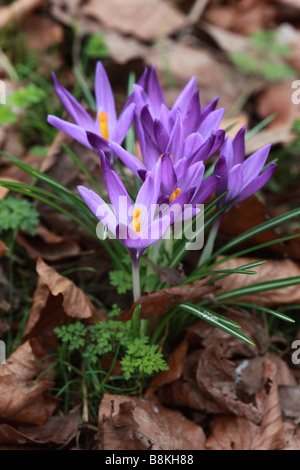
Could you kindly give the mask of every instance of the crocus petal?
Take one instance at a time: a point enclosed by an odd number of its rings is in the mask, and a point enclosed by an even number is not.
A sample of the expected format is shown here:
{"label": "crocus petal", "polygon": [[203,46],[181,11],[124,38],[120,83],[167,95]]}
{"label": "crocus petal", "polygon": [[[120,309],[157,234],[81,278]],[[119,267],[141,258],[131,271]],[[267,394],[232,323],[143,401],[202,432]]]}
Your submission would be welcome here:
{"label": "crocus petal", "polygon": [[157,76],[154,65],[153,64],[150,68],[149,74],[148,87],[148,94],[153,112],[156,117],[159,117],[160,110],[161,104],[165,102],[162,89]]}
{"label": "crocus petal", "polygon": [[233,153],[233,165],[235,165],[239,163],[243,163],[245,156],[245,134],[246,126],[243,126],[238,132],[234,138],[232,143]]}
{"label": "crocus petal", "polygon": [[126,167],[127,166],[139,179],[140,177],[139,172],[141,171],[145,172],[147,170],[141,161],[135,156],[116,143],[113,142],[109,144],[111,148],[120,159]]}
{"label": "crocus petal", "polygon": [[261,189],[270,179],[271,178],[276,167],[276,163],[271,163],[266,169],[265,171],[264,171],[247,185],[242,190],[239,195],[237,202],[241,201],[247,198]]}
{"label": "crocus petal", "polygon": [[94,121],[90,115],[87,112],[80,104],[65,88],[61,86],[54,72],[52,72],[52,77],[56,93],[62,104],[67,111],[70,115],[76,124],[88,130],[93,131],[95,126]]}
{"label": "crocus petal", "polygon": [[228,173],[228,187],[229,191],[226,195],[225,198],[226,202],[234,199],[239,195],[244,183],[244,177],[243,168],[241,164],[238,164],[231,168]]}
{"label": "crocus petal", "polygon": [[85,129],[77,125],[61,119],[55,116],[49,115],[47,119],[48,122],[59,130],[65,133],[81,143],[85,146],[91,148],[87,136]]}
{"label": "crocus petal", "polygon": [[166,154],[161,157],[161,193],[171,195],[173,190],[176,189],[175,186],[177,183],[177,179],[171,158],[168,154]]}
{"label": "crocus petal", "polygon": [[196,90],[191,100],[186,113],[184,117],[184,132],[185,138],[199,128],[201,120],[201,112],[199,96],[199,90]]}
{"label": "crocus petal", "polygon": [[112,89],[107,75],[102,63],[98,61],[96,66],[95,83],[95,94],[98,113],[103,112],[109,115],[109,119],[108,121],[110,134],[112,132],[116,124],[116,117],[115,102]]}
{"label": "crocus petal", "polygon": [[213,101],[201,109],[201,122],[212,112],[214,111],[216,107],[219,100],[219,97],[216,97]]}
{"label": "crocus petal", "polygon": [[226,162],[226,158],[223,154],[223,156],[220,155],[215,165],[214,171],[214,175],[219,177],[219,182],[217,188],[217,193],[218,195],[222,193],[227,190],[228,186],[228,170]]}
{"label": "crocus petal", "polygon": [[154,133],[155,139],[162,153],[166,152],[167,150],[168,145],[169,141],[169,137],[167,132],[164,127],[161,121],[157,119],[155,119],[154,124]]}
{"label": "crocus petal", "polygon": [[200,126],[198,130],[202,135],[205,141],[213,132],[217,131],[218,128],[221,122],[223,116],[224,110],[225,109],[221,108],[215,111],[214,111],[207,116],[203,121]]}
{"label": "crocus petal", "polygon": [[175,163],[184,156],[183,153],[184,139],[183,130],[183,126],[182,117],[179,111],[178,110],[175,123],[169,138],[169,142],[166,151],[172,155],[173,164],[177,164]]}
{"label": "crocus petal", "polygon": [[200,161],[190,166],[180,179],[178,181],[178,186],[181,190],[193,187],[197,190],[198,188],[201,184],[205,169],[205,166],[202,161]]}
{"label": "crocus petal", "polygon": [[180,93],[175,102],[172,108],[171,113],[175,116],[178,110],[179,110],[184,116],[187,111],[187,109],[192,98],[195,92],[196,86],[196,77],[194,76],[188,82]]}
{"label": "crocus petal", "polygon": [[107,140],[103,138],[99,135],[92,132],[87,131],[86,133],[90,148],[91,147],[98,154],[100,150],[105,151],[110,151],[110,147]]}
{"label": "crocus petal", "polygon": [[116,215],[117,220],[122,223],[127,223],[127,218],[129,207],[131,207],[132,203],[127,191],[123,183],[117,173],[112,170],[103,152],[100,151],[101,167],[103,176],[111,203],[114,208]]}
{"label": "crocus petal", "polygon": [[265,164],[268,157],[271,146],[269,144],[263,148],[257,151],[250,156],[245,160],[243,164],[244,180],[244,186],[248,185],[249,182],[255,179],[262,169]]}
{"label": "crocus petal", "polygon": [[218,176],[214,175],[210,177],[208,177],[202,181],[200,188],[194,193],[193,198],[191,202],[194,204],[201,204],[205,202],[208,198],[210,196],[211,196],[216,189],[220,179]]}
{"label": "crocus petal", "polygon": [[118,119],[117,123],[113,132],[110,140],[120,144],[122,143],[133,121],[133,118],[135,109],[135,105],[136,104],[132,103],[122,111]]}
{"label": "crocus petal", "polygon": [[191,134],[184,140],[184,151],[183,149],[184,154],[187,158],[197,152],[203,144],[203,138],[201,134],[195,132]]}
{"label": "crocus petal", "polygon": [[91,211],[97,216],[99,220],[103,222],[106,227],[115,235],[116,233],[116,218],[114,214],[110,208],[101,197],[97,195],[94,191],[83,186],[78,186],[77,188],[81,196]]}

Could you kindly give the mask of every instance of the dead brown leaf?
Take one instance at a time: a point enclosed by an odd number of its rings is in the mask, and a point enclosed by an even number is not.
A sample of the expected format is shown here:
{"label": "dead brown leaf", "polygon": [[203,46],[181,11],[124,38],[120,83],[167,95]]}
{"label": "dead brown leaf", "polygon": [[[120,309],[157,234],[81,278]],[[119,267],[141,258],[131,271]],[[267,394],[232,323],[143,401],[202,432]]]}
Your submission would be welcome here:
{"label": "dead brown leaf", "polygon": [[43,424],[52,414],[57,405],[57,401],[51,397],[46,395],[45,393],[53,383],[46,379],[36,380],[37,372],[36,364],[37,358],[34,353],[31,343],[27,341],[14,351],[14,353],[7,359],[6,364],[2,365],[0,369],[0,388],[1,392],[0,401],[0,415],[2,419],[8,419],[12,421],[17,421],[34,424]]}
{"label": "dead brown leaf", "polygon": [[[267,260],[267,262],[259,266],[255,267],[256,275],[247,275],[235,273],[221,280],[216,281],[216,285],[220,289],[219,293],[224,293],[231,290],[251,285],[257,283],[294,277],[300,275],[300,268],[298,263],[288,259],[281,260]],[[230,300],[245,302],[249,302],[253,304],[268,306],[272,306],[290,304],[298,304],[300,301],[300,293],[298,284],[279,289],[268,290],[255,294],[240,296]],[[240,257],[231,259],[220,264],[218,268],[223,269],[234,269],[245,264],[260,260],[255,258]]]}
{"label": "dead brown leaf", "polygon": [[76,318],[89,318],[93,316],[94,308],[92,304],[80,288],[78,288],[72,281],[58,273],[51,267],[46,264],[42,259],[38,258],[36,268],[41,280],[48,288],[53,296],[63,295],[63,300],[62,305],[65,311],[66,315]]}
{"label": "dead brown leaf", "polygon": [[267,360],[264,366],[264,372],[265,382],[263,387],[256,393],[256,400],[264,404],[263,420],[260,426],[254,424],[245,418],[228,416],[217,416],[210,421],[211,433],[206,442],[207,449],[212,450],[276,450],[282,448],[286,442],[284,433],[278,394],[276,378],[276,365]]}
{"label": "dead brown leaf", "polygon": [[152,0],[145,2],[141,0],[129,0],[125,3],[121,0],[111,0],[109,3],[104,0],[89,0],[87,4],[80,10],[80,14],[94,18],[98,23],[102,27],[116,31],[126,35],[134,36],[143,41],[152,41],[160,37],[173,34],[181,30],[187,23],[185,16],[170,2],[166,0],[161,1],[157,0]]}
{"label": "dead brown leaf", "polygon": [[28,254],[32,259],[40,258],[53,261],[62,259],[80,254],[81,250],[76,240],[72,240],[70,236],[64,237],[55,234],[42,225],[39,225],[36,230],[36,235],[33,237],[19,232],[17,236],[17,243],[25,248]]}
{"label": "dead brown leaf", "polygon": [[44,0],[16,0],[11,4],[0,8],[0,18],[1,16],[0,25],[0,29],[4,27],[8,24],[13,22],[17,22],[19,20],[24,16],[29,13],[41,6],[44,2]]}
{"label": "dead brown leaf", "polygon": [[123,317],[125,320],[131,318],[133,312],[136,305],[141,305],[141,318],[145,318],[156,317],[164,313],[168,310],[181,302],[189,300],[195,302],[200,300],[206,295],[215,291],[215,287],[203,285],[207,282],[207,279],[203,279],[186,285],[169,288],[164,289],[150,293],[143,293],[142,297],[133,304],[131,310],[123,313]]}
{"label": "dead brown leaf", "polygon": [[[137,450],[141,449],[162,450],[199,450],[204,449],[205,436],[202,428],[184,417],[181,413],[164,407],[156,401],[141,400],[134,398],[118,395],[104,395],[99,410],[99,430],[98,437],[100,440],[99,448],[105,450]],[[118,414],[113,412],[118,409]]]}
{"label": "dead brown leaf", "polygon": [[79,416],[78,412],[72,412],[65,416],[51,416],[44,424],[37,426],[21,423],[14,423],[14,425],[4,423],[0,425],[0,444],[15,444],[19,445],[30,444],[53,444],[67,445],[76,435],[78,431],[79,421]]}
{"label": "dead brown leaf", "polygon": [[4,256],[8,251],[8,247],[0,240],[0,258]]}
{"label": "dead brown leaf", "polygon": [[281,385],[279,388],[279,392],[281,408],[285,417],[293,419],[295,424],[300,424],[300,387],[296,385],[292,386],[288,385]]}
{"label": "dead brown leaf", "polygon": [[150,385],[144,394],[144,398],[148,399],[152,397],[155,391],[162,385],[166,384],[171,383],[180,378],[183,373],[184,369],[184,362],[185,358],[188,348],[188,343],[186,339],[184,339],[171,355],[167,362],[169,367],[169,370],[159,372],[156,376],[152,381]]}

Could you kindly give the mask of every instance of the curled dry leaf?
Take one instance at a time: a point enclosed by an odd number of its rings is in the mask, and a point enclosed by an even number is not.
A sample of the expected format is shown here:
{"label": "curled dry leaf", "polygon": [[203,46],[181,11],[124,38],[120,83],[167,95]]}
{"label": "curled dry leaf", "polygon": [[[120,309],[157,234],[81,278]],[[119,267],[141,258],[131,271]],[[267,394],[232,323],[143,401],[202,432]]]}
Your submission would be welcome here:
{"label": "curled dry leaf", "polygon": [[83,292],[83,291],[76,286],[72,281],[58,273],[51,267],[46,264],[42,259],[38,258],[36,268],[41,280],[48,288],[53,296],[63,295],[63,300],[62,305],[65,311],[66,315],[76,318],[88,318],[92,317],[94,310],[93,305]]}
{"label": "curled dry leaf", "polygon": [[299,386],[293,385],[295,386],[281,385],[279,388],[279,392],[281,408],[285,417],[293,419],[295,424],[300,424],[300,390]]}
{"label": "curled dry leaf", "polygon": [[203,279],[189,284],[160,290],[150,293],[143,293],[142,297],[133,304],[131,310],[123,313],[123,319],[129,319],[132,315],[134,309],[137,305],[141,305],[141,318],[145,318],[156,317],[166,312],[166,311],[184,301],[188,301],[196,302],[201,300],[206,295],[216,291],[216,287],[212,286],[204,286],[208,279]]}
{"label": "curled dry leaf", "polygon": [[19,445],[30,444],[54,444],[67,445],[76,435],[78,431],[79,421],[79,412],[72,412],[65,416],[52,416],[43,424],[39,426],[21,423],[14,423],[14,425],[4,423],[0,425],[0,444],[15,444]]}
{"label": "curled dry leaf", "polygon": [[0,240],[0,258],[4,256],[8,251],[8,247]]}
{"label": "curled dry leaf", "polygon": [[[220,290],[218,293],[224,293],[231,290],[252,285],[252,284],[274,280],[279,280],[284,278],[288,278],[296,276],[300,276],[300,265],[288,259],[281,260],[269,260],[265,263],[255,268],[257,275],[250,275],[235,273],[227,277],[217,281],[215,283]],[[279,289],[268,290],[255,294],[240,296],[230,300],[244,302],[249,302],[253,304],[268,306],[272,306],[290,304],[298,304],[300,301],[300,292],[298,284]],[[240,266],[259,260],[254,258],[241,257],[231,259],[219,265],[219,269],[234,269]]]}
{"label": "curled dry leaf", "polygon": [[173,34],[182,29],[187,23],[185,16],[170,2],[166,0],[161,1],[157,0],[149,0],[145,2],[142,0],[127,0],[125,4],[123,0],[111,0],[109,3],[104,0],[89,0],[85,6],[80,11],[81,15],[95,18],[101,26],[124,34],[134,36],[143,41],[152,41],[162,36]]}
{"label": "curled dry leaf", "polygon": [[104,395],[99,408],[99,432],[97,436],[100,440],[99,448],[105,450],[137,450],[141,449],[162,450],[204,450],[205,435],[202,428],[186,418],[179,412],[164,407],[156,401],[149,400],[141,400],[134,398],[118,395]]}
{"label": "curled dry leaf", "polygon": [[17,240],[18,244],[24,247],[31,258],[35,259],[39,257],[48,260],[60,260],[64,258],[74,256],[80,254],[80,248],[76,241],[71,239],[70,236],[66,237],[59,236],[48,230],[45,226],[39,225],[37,228],[35,237],[27,236],[23,233],[18,233]]}
{"label": "curled dry leaf", "polygon": [[2,419],[17,421],[34,424],[43,424],[52,414],[58,402],[44,393],[54,384],[47,379],[36,380],[37,371],[36,366],[36,357],[31,343],[28,341],[17,348],[14,352],[0,368],[0,415]]}
{"label": "curled dry leaf", "polygon": [[256,399],[258,403],[264,403],[263,412],[263,420],[260,426],[254,424],[245,418],[229,416],[220,416],[213,418],[210,424],[211,429],[211,433],[206,442],[207,449],[212,450],[276,450],[282,448],[286,441],[281,417],[281,413],[276,378],[276,365],[266,359],[264,367],[264,373],[265,381],[264,385],[256,394]]}

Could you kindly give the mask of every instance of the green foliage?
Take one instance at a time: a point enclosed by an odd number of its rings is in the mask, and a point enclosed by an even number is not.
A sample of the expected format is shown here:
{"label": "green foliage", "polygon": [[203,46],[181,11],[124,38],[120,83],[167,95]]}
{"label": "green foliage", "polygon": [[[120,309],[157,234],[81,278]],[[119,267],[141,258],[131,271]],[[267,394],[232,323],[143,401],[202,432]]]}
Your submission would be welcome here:
{"label": "green foliage", "polygon": [[124,270],[116,270],[114,271],[110,271],[109,274],[110,281],[111,285],[116,287],[117,289],[118,294],[123,294],[132,289],[132,279],[131,274]]}
{"label": "green foliage", "polygon": [[158,345],[149,345],[149,337],[142,337],[140,338],[135,338],[133,342],[128,345],[126,352],[121,362],[121,364],[125,379],[130,379],[133,375],[138,373],[144,375],[144,374],[149,375],[159,371],[168,370],[168,366],[163,358],[162,354],[158,350]]}
{"label": "green foliage", "polygon": [[20,199],[10,194],[8,197],[0,201],[0,218],[1,222],[0,229],[0,233],[7,230],[15,230],[19,228],[24,231],[27,231],[31,235],[35,234],[36,227],[39,222],[39,214],[36,210],[33,203],[25,199]]}
{"label": "green foliage", "polygon": [[284,62],[284,58],[288,56],[290,52],[288,47],[279,43],[278,42],[277,33],[274,31],[266,30],[256,32],[250,35],[250,46],[248,51],[242,52],[236,52],[231,54],[231,58],[235,64],[244,74],[270,81],[282,80],[295,77],[297,72]]}
{"label": "green foliage", "polygon": [[9,106],[5,105],[1,105],[0,108],[0,125],[11,124],[12,124],[18,121],[18,117],[16,114]]}
{"label": "green foliage", "polygon": [[84,49],[84,53],[88,58],[93,59],[97,59],[106,58],[110,55],[109,51],[105,42],[105,39],[102,34],[96,33],[98,34],[94,34],[88,38],[87,42]]}
{"label": "green foliage", "polygon": [[140,338],[138,329],[140,324],[139,320],[140,306],[135,311],[131,321],[123,322],[114,318],[120,313],[120,309],[115,304],[108,315],[108,321],[104,322],[99,322],[93,325],[87,326],[79,320],[74,323],[60,327],[56,327],[54,331],[63,344],[67,349],[69,353],[77,351],[81,354],[86,364],[88,369],[92,368],[97,369],[101,363],[102,358],[113,357],[120,352],[122,356],[121,364],[122,370],[125,380],[131,379],[133,375],[144,376],[150,375],[161,370],[166,370],[168,367],[161,353],[157,351],[159,346],[153,344],[149,345],[149,338],[147,336]]}

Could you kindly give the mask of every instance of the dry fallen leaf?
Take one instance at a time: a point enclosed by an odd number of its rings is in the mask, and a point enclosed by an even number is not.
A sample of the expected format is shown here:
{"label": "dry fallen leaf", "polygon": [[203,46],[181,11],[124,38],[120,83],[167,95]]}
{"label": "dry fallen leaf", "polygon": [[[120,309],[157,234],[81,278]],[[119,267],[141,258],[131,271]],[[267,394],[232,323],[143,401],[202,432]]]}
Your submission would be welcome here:
{"label": "dry fallen leaf", "polygon": [[266,359],[264,367],[264,372],[265,382],[263,388],[256,393],[256,401],[264,403],[264,411],[263,420],[260,426],[257,426],[250,421],[244,418],[228,416],[218,416],[212,419],[210,423],[211,433],[206,442],[207,449],[212,450],[276,450],[282,448],[286,442],[284,433],[278,394],[276,378],[276,365]]}
{"label": "dry fallen leaf", "polygon": [[181,30],[187,23],[185,16],[170,2],[166,0],[149,0],[146,2],[139,0],[127,0],[126,3],[122,0],[111,0],[108,2],[104,0],[89,0],[85,6],[80,11],[80,15],[91,17],[97,20],[98,24],[102,27],[116,31],[126,35],[134,36],[143,41],[152,41],[164,36],[173,34]]}
{"label": "dry fallen leaf", "polygon": [[164,407],[157,402],[152,400],[141,400],[134,398],[118,395],[109,395],[105,394],[99,408],[99,432],[97,437],[100,439],[99,449],[104,450],[140,450],[144,449],[159,450],[204,450],[205,435],[202,428],[186,418],[179,412]]}
{"label": "dry fallen leaf", "polygon": [[67,315],[76,318],[89,318],[93,316],[94,308],[92,304],[80,288],[78,288],[72,281],[61,275],[38,257],[36,270],[41,280],[48,288],[53,296],[63,295],[63,300],[62,305]]}
{"label": "dry fallen leaf", "polygon": [[8,251],[8,247],[0,240],[0,258],[4,256]]}
{"label": "dry fallen leaf", "polygon": [[133,304],[130,312],[123,312],[123,319],[125,320],[130,319],[136,306],[137,305],[141,305],[141,318],[145,318],[156,317],[164,313],[168,310],[181,302],[189,300],[195,302],[200,300],[206,295],[215,291],[215,287],[211,286],[204,286],[208,279],[202,279],[202,280],[181,286],[178,286],[164,289],[150,293],[143,293],[142,297]]}
{"label": "dry fallen leaf", "polygon": [[[215,283],[219,289],[218,294],[224,293],[234,289],[249,286],[253,284],[274,280],[279,280],[285,278],[290,278],[296,276],[300,276],[300,268],[299,264],[288,259],[280,260],[267,260],[267,262],[253,269],[258,273],[255,275],[251,275],[235,273],[221,280],[216,281]],[[268,306],[272,306],[290,304],[296,304],[300,303],[300,292],[298,284],[283,288],[268,290],[258,293],[241,296],[231,299],[232,301],[249,302],[253,304]],[[219,264],[218,269],[233,269],[251,262],[260,261],[256,258],[241,257],[239,258],[234,258]]]}

